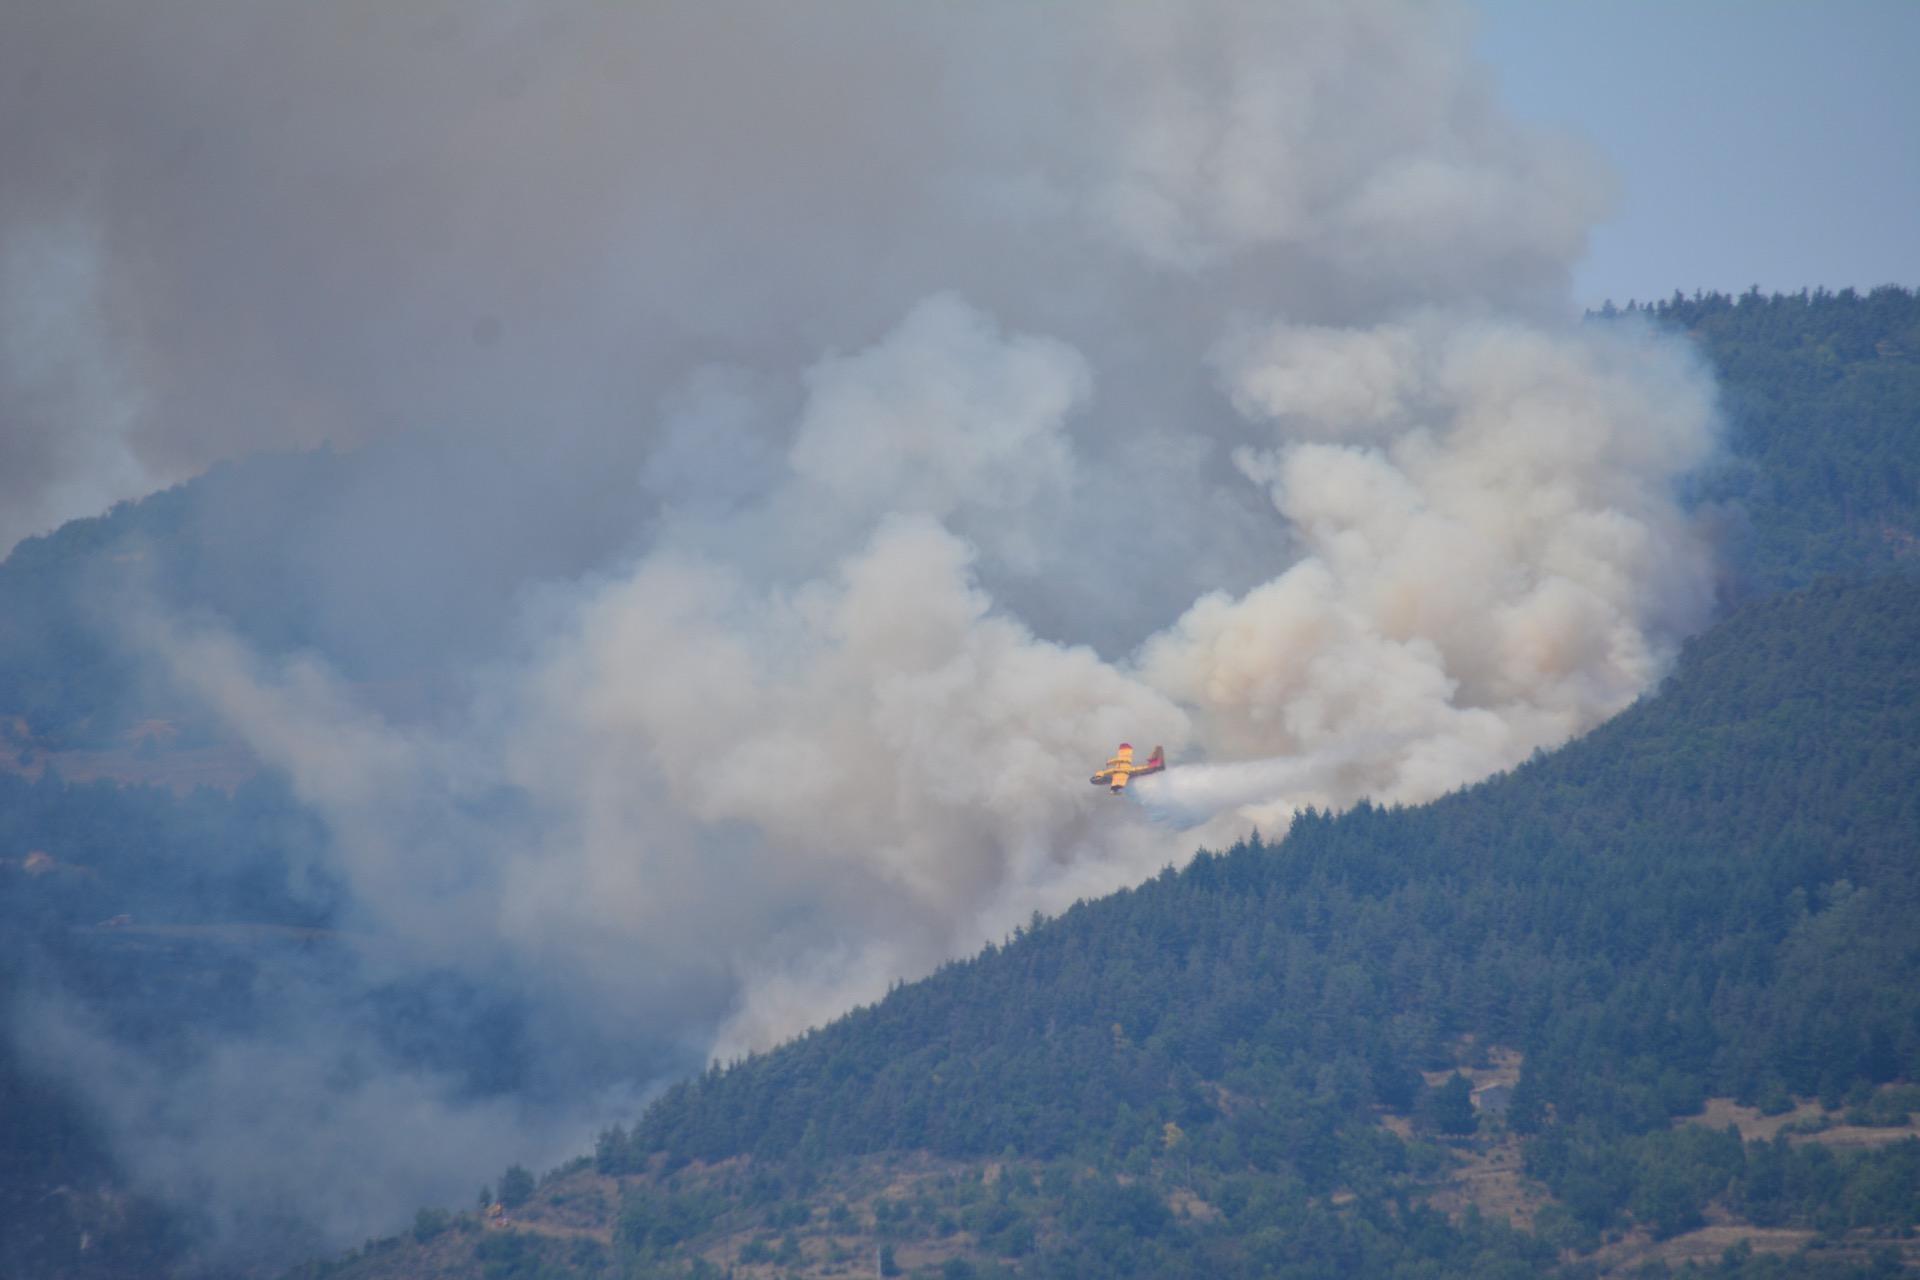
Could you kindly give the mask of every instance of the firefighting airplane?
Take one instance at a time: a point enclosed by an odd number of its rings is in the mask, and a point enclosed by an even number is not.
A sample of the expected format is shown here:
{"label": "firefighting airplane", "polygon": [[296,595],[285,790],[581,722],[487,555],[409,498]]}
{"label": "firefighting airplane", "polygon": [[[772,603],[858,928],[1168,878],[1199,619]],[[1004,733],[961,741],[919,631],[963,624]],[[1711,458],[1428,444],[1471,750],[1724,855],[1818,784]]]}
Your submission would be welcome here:
{"label": "firefighting airplane", "polygon": [[1147,775],[1163,771],[1165,766],[1162,748],[1157,745],[1145,764],[1134,764],[1132,760],[1133,748],[1129,743],[1121,743],[1118,748],[1115,756],[1108,760],[1102,771],[1093,775],[1090,781],[1093,785],[1108,785],[1112,794],[1121,795],[1132,777]]}

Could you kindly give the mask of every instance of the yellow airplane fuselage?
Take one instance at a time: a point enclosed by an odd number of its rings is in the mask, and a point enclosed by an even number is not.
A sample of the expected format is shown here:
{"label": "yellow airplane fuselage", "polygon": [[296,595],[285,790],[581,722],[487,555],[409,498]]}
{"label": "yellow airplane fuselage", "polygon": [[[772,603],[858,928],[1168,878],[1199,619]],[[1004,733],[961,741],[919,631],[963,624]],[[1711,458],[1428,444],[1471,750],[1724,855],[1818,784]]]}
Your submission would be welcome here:
{"label": "yellow airplane fuselage", "polygon": [[1108,785],[1112,794],[1118,795],[1123,792],[1132,776],[1160,772],[1164,767],[1160,751],[1157,747],[1154,754],[1145,764],[1134,764],[1133,759],[1133,750],[1130,744],[1121,744],[1114,756],[1107,761],[1103,769],[1089,780],[1093,785]]}

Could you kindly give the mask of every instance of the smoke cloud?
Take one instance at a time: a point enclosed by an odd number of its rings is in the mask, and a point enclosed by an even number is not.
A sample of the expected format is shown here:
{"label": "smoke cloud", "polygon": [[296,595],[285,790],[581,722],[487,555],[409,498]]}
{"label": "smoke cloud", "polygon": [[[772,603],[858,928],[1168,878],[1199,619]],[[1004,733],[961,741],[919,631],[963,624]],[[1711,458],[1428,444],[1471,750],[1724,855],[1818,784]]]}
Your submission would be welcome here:
{"label": "smoke cloud", "polygon": [[[1704,461],[1712,442],[1697,372],[1673,350],[1634,330],[1550,334],[1506,321],[1432,311],[1362,330],[1283,325],[1233,344],[1223,363],[1234,404],[1277,428],[1274,446],[1237,450],[1234,461],[1300,535],[1306,554],[1272,580],[1238,597],[1209,593],[1144,648],[1141,671],[1152,684],[1202,713],[1210,754],[1342,760],[1335,780],[1290,794],[1336,805],[1359,795],[1417,802],[1509,766],[1618,712],[1665,670],[1674,640],[1702,624],[1712,596],[1712,559],[1672,497],[1667,482]],[[1171,795],[1218,790],[1200,770],[1167,781]]]}
{"label": "smoke cloud", "polygon": [[[1501,115],[1462,8],[1406,2],[891,5],[268,5],[198,0],[182,9],[73,6],[0,16],[0,109],[36,125],[0,134],[0,242],[7,539],[247,451],[336,445],[350,480],[316,509],[258,515],[293,568],[286,588],[325,619],[314,644],[273,648],[156,595],[131,641],[291,784],[328,826],[332,864],[385,974],[453,972],[530,1002],[557,1059],[547,1094],[453,1105],[451,1087],[362,1053],[349,1115],[431,1114],[442,1167],[377,1122],[350,1126],[365,1196],[303,1202],[322,1240],[358,1239],[402,1196],[470,1185],[609,1116],[586,1105],[636,1077],[637,1032],[694,1060],[761,1048],[1023,923],[1314,805],[1427,800],[1586,730],[1646,690],[1712,605],[1710,550],[1673,488],[1713,447],[1712,387],[1682,353],[1650,333],[1577,323],[1566,281],[1609,197],[1606,172],[1576,140],[1525,131]],[[161,1069],[113,1052],[76,1023],[51,1036],[162,1194],[192,1166],[236,1233],[283,1191],[235,1173],[225,1120],[254,1106],[255,1054],[326,1063],[339,1004],[315,999],[312,1013]],[[1118,741],[1165,744],[1172,767],[1116,802],[1085,779]],[[459,690],[421,716],[381,691],[432,680]]]}

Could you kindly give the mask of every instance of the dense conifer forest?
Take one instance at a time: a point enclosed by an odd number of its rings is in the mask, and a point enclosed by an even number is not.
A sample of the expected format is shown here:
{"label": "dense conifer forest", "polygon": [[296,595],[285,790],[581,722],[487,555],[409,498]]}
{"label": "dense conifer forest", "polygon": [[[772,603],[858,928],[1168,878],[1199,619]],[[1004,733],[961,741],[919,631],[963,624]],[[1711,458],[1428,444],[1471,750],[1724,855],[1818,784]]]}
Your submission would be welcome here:
{"label": "dense conifer forest", "polygon": [[1701,478],[1696,498],[1726,510],[1731,564],[1742,591],[1770,591],[1806,585],[1822,575],[1914,570],[1920,559],[1920,457],[1920,301],[1912,290],[1886,285],[1863,295],[1852,289],[1763,295],[1756,288],[1736,298],[1725,294],[1682,295],[1626,313],[1687,333],[1713,367],[1720,381],[1723,413],[1729,421],[1728,458]]}
{"label": "dense conifer forest", "polygon": [[[300,1270],[300,1276],[1295,1276],[1574,1276],[1671,1270],[1659,1242],[1733,1232],[1695,1273],[1731,1278],[1877,1275],[1915,1266],[1920,1181],[1920,788],[1920,297],[1891,287],[1869,293],[1676,297],[1628,317],[1686,331],[1721,376],[1729,444],[1692,497],[1727,531],[1727,614],[1691,643],[1665,686],[1581,741],[1428,806],[1305,814],[1284,837],[1205,853],[1135,889],[1073,908],[780,1048],[688,1079],[559,1171],[474,1170],[509,1222],[428,1205],[405,1234]],[[0,958],[8,988],[50,972],[157,1047],[272,990],[273,953],[218,933],[147,934],[138,948],[95,927],[129,885],[159,925],[270,925],[284,941],[329,924],[344,904],[301,852],[322,836],[287,789],[270,780],[191,794],[0,776]],[[0,1123],[10,1135],[0,1173],[0,1272],[115,1277],[160,1273],[191,1254],[195,1225],[112,1188],[115,1160],[87,1117],[12,1049],[0,1064]],[[251,475],[245,465],[26,544],[0,569],[0,666],[15,706],[87,736],[99,690],[134,687],[111,652],[77,640],[77,575],[113,572],[105,550],[137,534],[191,592],[193,556],[171,540],[205,524],[206,495]],[[532,1047],[510,1031],[460,1045],[478,1079],[508,1079]],[[218,579],[251,629],[298,631],[301,618],[272,614],[244,576]],[[1524,1198],[1504,1215],[1457,1191],[1505,1159],[1496,1180]],[[258,474],[281,487],[310,483],[299,460],[277,460]],[[63,862],[29,869],[14,851],[58,846]]]}

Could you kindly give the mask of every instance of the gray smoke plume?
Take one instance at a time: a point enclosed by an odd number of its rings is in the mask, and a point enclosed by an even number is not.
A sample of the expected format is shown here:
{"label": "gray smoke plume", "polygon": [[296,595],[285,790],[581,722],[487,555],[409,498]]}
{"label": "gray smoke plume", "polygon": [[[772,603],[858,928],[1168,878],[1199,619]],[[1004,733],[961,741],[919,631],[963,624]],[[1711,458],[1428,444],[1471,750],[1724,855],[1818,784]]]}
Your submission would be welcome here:
{"label": "gray smoke plume", "polygon": [[[327,820],[333,864],[390,970],[459,972],[527,994],[558,1027],[632,1026],[721,1058],[768,1044],[1051,911],[1313,805],[1431,798],[1586,730],[1645,690],[1711,605],[1708,549],[1672,489],[1712,446],[1712,388],[1682,354],[1651,334],[1578,325],[1566,281],[1609,192],[1606,173],[1575,140],[1525,131],[1501,115],[1462,8],[1406,0],[1101,4],[277,4],[202,0],[161,8],[80,3],[0,14],[0,117],[35,125],[0,132],[7,540],[241,452],[329,443],[349,451],[355,481],[326,510],[280,513],[302,599],[318,603],[333,648],[261,651],[217,619],[144,610],[133,636]],[[142,1171],[219,1163],[229,1128],[186,1112],[248,1105],[250,1055],[329,1053],[303,1023],[162,1077],[60,1031]],[[377,1123],[349,1126],[366,1185],[463,1198],[490,1170],[592,1124],[576,1110],[434,1105],[431,1077],[386,1080],[370,1053],[350,1114],[425,1107],[449,1136],[441,1169]],[[342,673],[373,654],[394,681],[452,664],[462,696],[421,718]],[[1173,768],[1116,802],[1085,779],[1119,740],[1166,746]],[[313,1203],[324,1239],[390,1226],[373,1194]],[[230,1221],[261,1217],[255,1179],[208,1175]],[[326,1179],[325,1143],[289,1131],[281,1148]]]}

